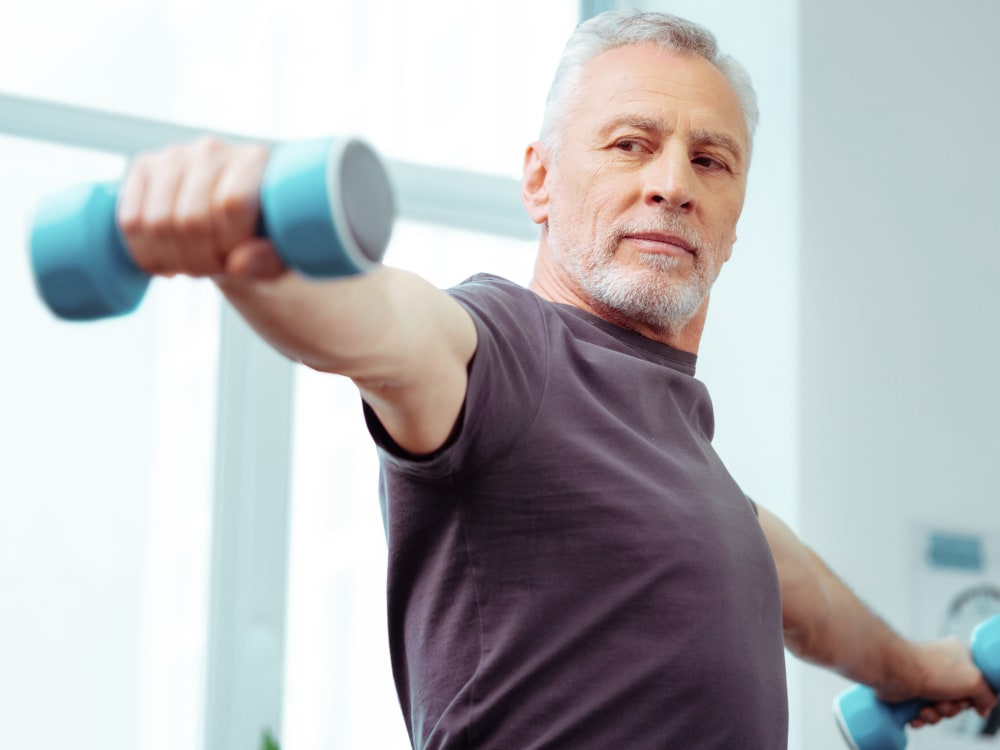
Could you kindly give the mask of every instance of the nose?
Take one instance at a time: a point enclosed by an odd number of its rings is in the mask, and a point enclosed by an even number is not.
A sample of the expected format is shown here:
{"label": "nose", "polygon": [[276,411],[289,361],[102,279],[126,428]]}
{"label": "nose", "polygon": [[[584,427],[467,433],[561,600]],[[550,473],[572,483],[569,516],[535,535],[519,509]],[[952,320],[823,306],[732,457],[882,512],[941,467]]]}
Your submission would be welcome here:
{"label": "nose", "polygon": [[695,203],[695,175],[686,149],[664,149],[657,159],[648,164],[644,174],[644,202],[654,207],[686,212],[693,210]]}

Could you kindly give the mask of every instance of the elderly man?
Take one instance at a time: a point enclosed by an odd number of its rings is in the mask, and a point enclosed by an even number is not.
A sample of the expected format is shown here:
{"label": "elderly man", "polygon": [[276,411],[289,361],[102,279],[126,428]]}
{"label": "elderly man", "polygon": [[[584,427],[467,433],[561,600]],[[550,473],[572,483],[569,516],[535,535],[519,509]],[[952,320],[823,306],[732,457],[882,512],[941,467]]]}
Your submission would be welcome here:
{"label": "elderly man", "polygon": [[996,700],[959,642],[905,642],[871,614],[782,522],[745,496],[712,449],[713,415],[709,395],[693,375],[713,282],[731,254],[746,188],[757,105],[747,76],[703,28],[665,14],[613,12],[583,23],[570,38],[550,94],[541,139],[526,149],[522,202],[541,230],[535,273],[529,289],[484,274],[446,292],[394,268],[320,285],[284,270],[267,241],[253,238],[265,150],[207,140],[137,159],[129,173],[119,207],[119,221],[137,262],[152,273],[208,275],[264,338],[294,361],[351,378],[362,392],[366,419],[382,458],[382,499],[389,551],[389,634],[397,691],[413,744],[419,748],[711,748],[772,750],[788,743],[784,649],[874,687],[886,700],[922,696],[935,701],[916,723],[932,722],[970,706],[986,713]]}

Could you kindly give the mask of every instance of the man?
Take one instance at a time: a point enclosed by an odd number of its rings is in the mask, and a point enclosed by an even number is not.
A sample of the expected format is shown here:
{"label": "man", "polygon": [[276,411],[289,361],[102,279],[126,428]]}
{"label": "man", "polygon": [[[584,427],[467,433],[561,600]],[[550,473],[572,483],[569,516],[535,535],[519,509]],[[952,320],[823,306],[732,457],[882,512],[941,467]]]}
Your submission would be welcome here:
{"label": "man", "polygon": [[748,80],[735,62],[718,54],[710,33],[667,15],[615,12],[582,24],[568,45],[550,97],[541,140],[526,149],[523,202],[542,233],[530,290],[484,275],[445,293],[406,273],[385,267],[361,277],[317,285],[284,270],[267,241],[253,238],[265,150],[207,140],[136,160],[122,192],[118,218],[137,262],[152,273],[209,275],[258,332],[291,359],[354,379],[382,459],[382,496],[389,551],[390,642],[397,690],[415,748],[783,748],[788,734],[783,648],[873,687],[888,701],[919,695],[935,701],[915,723],[931,723],[971,706],[985,714],[996,700],[959,642],[907,643],[871,614],[782,522],[747,499],[711,449],[713,419],[709,397],[693,374],[713,281],[730,255],[744,198],[756,108]]}

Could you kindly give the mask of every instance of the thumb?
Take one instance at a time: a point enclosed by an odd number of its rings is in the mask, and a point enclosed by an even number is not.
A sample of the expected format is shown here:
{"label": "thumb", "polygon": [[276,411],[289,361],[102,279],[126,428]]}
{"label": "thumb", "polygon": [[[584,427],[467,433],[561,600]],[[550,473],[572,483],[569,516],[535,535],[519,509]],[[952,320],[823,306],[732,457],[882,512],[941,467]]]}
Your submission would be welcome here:
{"label": "thumb", "polygon": [[225,263],[225,274],[231,277],[245,279],[269,280],[277,278],[287,272],[287,268],[283,263],[270,242],[264,239],[251,239],[241,244],[235,248],[227,255]]}

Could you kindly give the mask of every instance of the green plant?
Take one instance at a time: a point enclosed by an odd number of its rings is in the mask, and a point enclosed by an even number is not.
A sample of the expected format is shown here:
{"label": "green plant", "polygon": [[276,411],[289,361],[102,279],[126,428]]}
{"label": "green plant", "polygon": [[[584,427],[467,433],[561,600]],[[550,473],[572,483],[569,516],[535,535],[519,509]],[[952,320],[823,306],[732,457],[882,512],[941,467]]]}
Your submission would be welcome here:
{"label": "green plant", "polygon": [[278,742],[274,739],[269,730],[265,729],[262,735],[260,750],[281,750]]}

